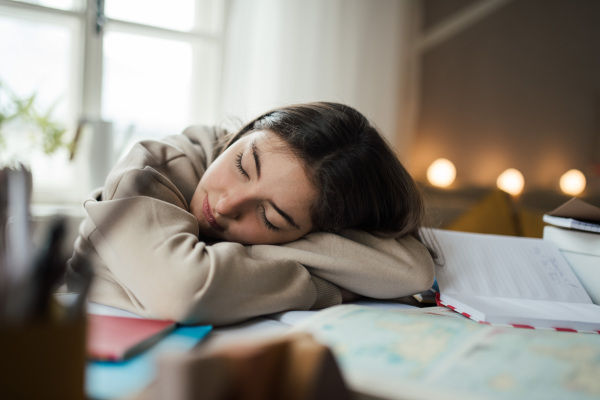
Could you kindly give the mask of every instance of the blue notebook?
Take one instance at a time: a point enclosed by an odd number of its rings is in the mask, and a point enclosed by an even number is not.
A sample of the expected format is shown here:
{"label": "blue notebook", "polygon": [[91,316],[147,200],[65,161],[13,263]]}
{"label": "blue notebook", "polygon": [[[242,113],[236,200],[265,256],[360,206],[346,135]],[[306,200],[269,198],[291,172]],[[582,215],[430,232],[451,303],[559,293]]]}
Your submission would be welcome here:
{"label": "blue notebook", "polygon": [[117,362],[97,361],[91,361],[87,363],[85,389],[86,395],[91,399],[110,399],[121,398],[133,395],[147,386],[156,377],[156,364],[158,359],[162,354],[176,352],[185,352],[191,349],[211,331],[212,326],[183,326],[176,329],[147,351],[124,361]]}

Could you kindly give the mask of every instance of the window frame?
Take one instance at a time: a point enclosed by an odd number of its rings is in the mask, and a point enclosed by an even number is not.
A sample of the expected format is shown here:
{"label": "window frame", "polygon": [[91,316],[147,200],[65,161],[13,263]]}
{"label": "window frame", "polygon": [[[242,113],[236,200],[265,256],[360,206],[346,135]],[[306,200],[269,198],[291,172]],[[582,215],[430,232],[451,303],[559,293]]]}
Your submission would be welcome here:
{"label": "window frame", "polygon": [[[66,124],[74,130],[81,121],[102,121],[103,71],[103,42],[106,32],[119,32],[189,43],[192,48],[194,72],[192,78],[189,119],[194,122],[213,123],[217,122],[220,112],[221,99],[219,93],[221,85],[224,48],[225,16],[229,6],[229,0],[196,0],[198,6],[203,1],[207,1],[209,7],[216,7],[214,14],[220,20],[204,31],[196,26],[190,31],[183,31],[106,17],[103,10],[104,0],[78,0],[71,11],[37,4],[11,0],[0,0],[0,13],[9,17],[30,19],[59,24],[73,24],[76,30],[72,42],[70,62],[72,72],[67,95],[75,104],[70,104]],[[44,190],[39,192],[34,189],[33,198],[34,203],[53,204],[80,204],[82,199],[80,194],[74,194],[62,187],[58,190],[50,192]],[[212,57],[204,58],[202,53],[204,48],[210,48]]]}

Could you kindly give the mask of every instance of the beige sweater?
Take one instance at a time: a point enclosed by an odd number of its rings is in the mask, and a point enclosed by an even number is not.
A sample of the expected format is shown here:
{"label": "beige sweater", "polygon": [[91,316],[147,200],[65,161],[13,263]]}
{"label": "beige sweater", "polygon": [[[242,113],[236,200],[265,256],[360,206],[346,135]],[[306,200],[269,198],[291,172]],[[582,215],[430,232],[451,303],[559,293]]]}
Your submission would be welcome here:
{"label": "beige sweater", "polygon": [[252,317],[281,311],[317,309],[341,303],[341,288],[372,298],[397,298],[429,289],[434,279],[433,261],[424,245],[411,237],[382,239],[364,232],[349,230],[339,234],[312,233],[299,240],[282,245],[259,245],[249,246],[228,242],[210,243],[200,240],[197,223],[188,206],[200,178],[220,150],[214,146],[225,132],[216,128],[196,126],[162,141],[147,141],[137,144],[126,157],[119,162],[108,176],[99,200],[93,197],[84,203],[86,216],[81,225],[73,256],[69,262],[67,281],[70,287],[84,255],[91,260],[96,275],[90,295],[91,301],[124,309],[149,318],[170,319],[185,323],[228,324]]}

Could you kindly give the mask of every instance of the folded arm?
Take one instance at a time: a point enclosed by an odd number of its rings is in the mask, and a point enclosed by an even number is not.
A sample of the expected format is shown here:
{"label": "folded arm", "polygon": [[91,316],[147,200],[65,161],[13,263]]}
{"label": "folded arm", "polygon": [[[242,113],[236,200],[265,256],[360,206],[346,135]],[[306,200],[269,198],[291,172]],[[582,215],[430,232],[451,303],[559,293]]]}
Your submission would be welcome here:
{"label": "folded arm", "polygon": [[253,246],[253,254],[267,255],[271,258],[286,259],[293,259],[305,265],[310,273],[357,294],[380,299],[401,297],[414,294],[430,288],[434,279],[434,267],[433,260],[426,247],[413,237],[407,236],[399,239],[378,237],[363,231],[347,230],[338,234],[326,233],[312,233],[299,240],[280,246]]}

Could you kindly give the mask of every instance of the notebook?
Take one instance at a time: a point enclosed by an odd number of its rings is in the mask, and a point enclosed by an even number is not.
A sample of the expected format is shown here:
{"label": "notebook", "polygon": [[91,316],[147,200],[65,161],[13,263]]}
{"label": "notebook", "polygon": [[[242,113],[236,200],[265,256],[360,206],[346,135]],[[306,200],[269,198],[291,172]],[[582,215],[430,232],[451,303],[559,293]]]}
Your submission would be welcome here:
{"label": "notebook", "polygon": [[108,315],[88,314],[88,329],[87,354],[89,359],[107,361],[120,361],[131,357],[149,348],[175,329],[176,323],[172,321],[147,319]]}
{"label": "notebook", "polygon": [[120,399],[134,397],[154,380],[158,374],[157,369],[158,360],[167,354],[177,354],[191,350],[210,333],[212,328],[210,325],[188,326],[177,325],[176,329],[146,351],[122,361],[118,362],[97,361],[93,360],[88,361],[85,373],[85,391],[88,398],[96,400]]}
{"label": "notebook", "polygon": [[543,221],[549,224],[565,228],[600,233],[600,208],[590,204],[578,198],[574,197],[559,207],[543,216]]}
{"label": "notebook", "polygon": [[444,264],[435,268],[440,291],[438,304],[449,307],[478,322],[529,328],[544,328],[568,331],[600,332],[600,306],[593,304],[592,300],[555,244],[541,239],[436,230],[432,230]]}

